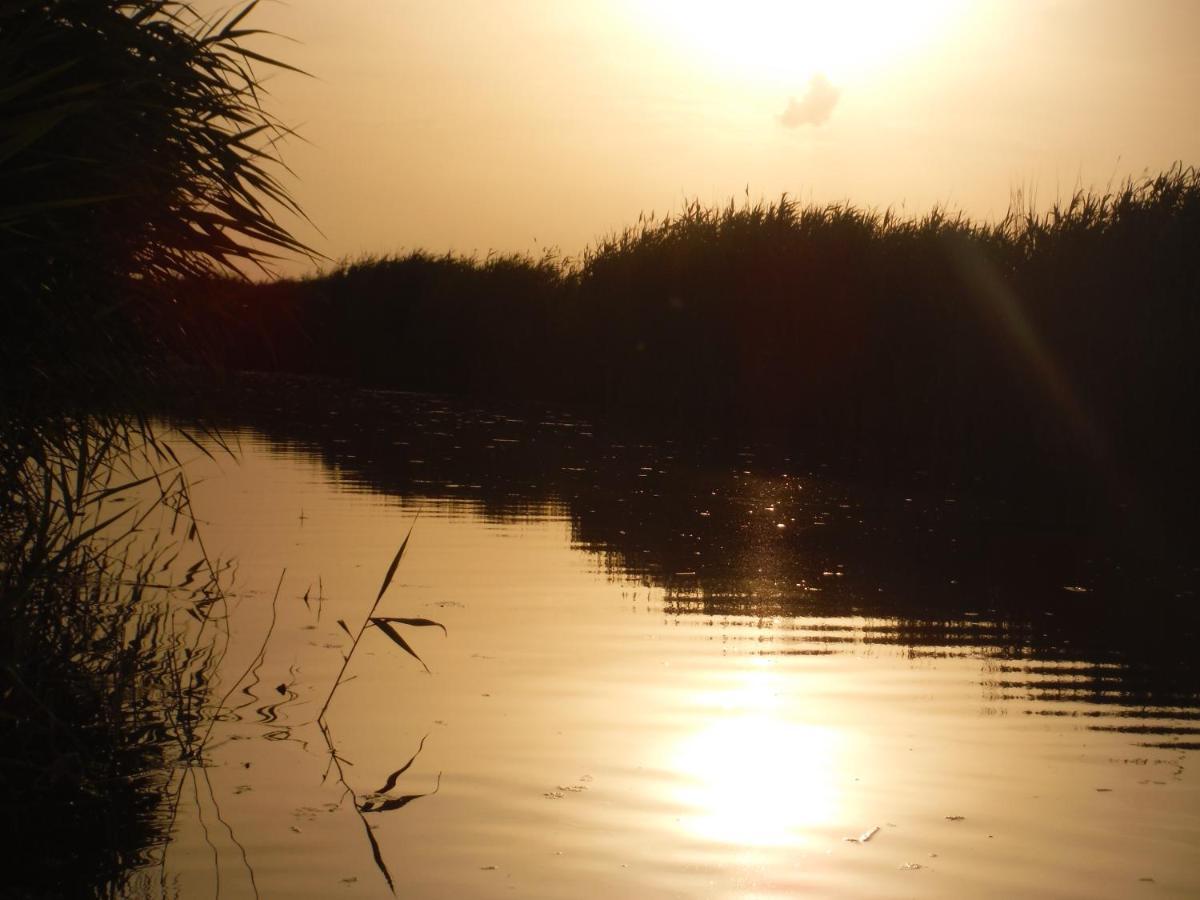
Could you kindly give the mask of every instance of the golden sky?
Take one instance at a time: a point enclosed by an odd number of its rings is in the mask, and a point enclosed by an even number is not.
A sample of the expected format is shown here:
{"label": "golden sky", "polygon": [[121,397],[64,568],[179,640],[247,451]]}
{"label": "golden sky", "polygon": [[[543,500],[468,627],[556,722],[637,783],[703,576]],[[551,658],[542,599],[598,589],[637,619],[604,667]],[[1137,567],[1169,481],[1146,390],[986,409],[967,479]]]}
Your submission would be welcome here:
{"label": "golden sky", "polygon": [[1200,2],[1189,0],[825,0],[711,2],[688,0],[293,0],[264,4],[249,22],[294,39],[265,38],[253,46],[308,70],[313,79],[278,73],[269,82],[272,110],[305,137],[284,147],[298,178],[291,187],[323,234],[298,229],[318,249],[333,258],[424,248],[436,252],[533,251],[555,246],[568,255],[653,210],[661,216],[694,197],[706,203],[788,194],[817,202],[842,201],[921,212],[940,202],[989,219],[1004,212],[1014,188],[1032,191],[1042,206],[1075,187],[1200,160]]}

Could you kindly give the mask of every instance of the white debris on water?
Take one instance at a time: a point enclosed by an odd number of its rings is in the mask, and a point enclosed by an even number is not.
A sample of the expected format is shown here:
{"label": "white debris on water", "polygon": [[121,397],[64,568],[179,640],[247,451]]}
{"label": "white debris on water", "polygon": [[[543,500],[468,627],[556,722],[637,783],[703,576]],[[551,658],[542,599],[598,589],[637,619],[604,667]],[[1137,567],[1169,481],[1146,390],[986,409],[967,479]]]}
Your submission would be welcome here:
{"label": "white debris on water", "polygon": [[847,842],[866,843],[880,830],[880,827],[876,825],[863,832],[863,833],[856,837],[847,837],[843,839]]}

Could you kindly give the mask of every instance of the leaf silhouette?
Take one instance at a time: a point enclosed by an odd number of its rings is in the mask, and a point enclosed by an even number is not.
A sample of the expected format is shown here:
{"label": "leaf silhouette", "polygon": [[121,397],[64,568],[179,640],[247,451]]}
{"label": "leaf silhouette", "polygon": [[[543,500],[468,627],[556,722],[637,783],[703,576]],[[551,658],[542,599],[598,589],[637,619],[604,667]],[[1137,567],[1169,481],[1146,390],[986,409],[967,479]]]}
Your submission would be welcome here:
{"label": "leaf silhouette", "polygon": [[407,795],[389,799],[376,798],[365,800],[357,807],[360,813],[379,813],[396,810],[402,808],[414,800],[435,794],[440,790],[440,782],[441,774],[439,771],[434,790],[426,793]]}
{"label": "leaf silhouette", "polygon": [[421,663],[426,672],[430,672],[429,668],[398,631],[385,619],[372,617],[370,621],[374,624],[394,642]]}
{"label": "leaf silhouette", "polygon": [[374,793],[378,794],[384,794],[394,788],[399,777],[410,768],[413,763],[422,751],[425,742],[428,736],[428,734],[421,739],[418,749],[404,765],[387,777],[384,786]]}
{"label": "leaf silhouette", "polygon": [[416,799],[428,796],[425,794],[415,794],[384,800],[364,800],[358,809],[364,813],[380,813],[399,809]]}
{"label": "leaf silhouette", "polygon": [[386,591],[392,580],[400,562],[404,554],[411,535],[416,523],[415,519],[399,548],[388,569],[382,583],[375,602],[376,606]]}
{"label": "leaf silhouette", "polygon": [[445,634],[448,634],[447,630],[443,624],[439,622],[425,618],[413,618],[385,616],[387,617],[375,617],[371,620],[377,624],[380,622],[397,623],[413,626],[431,626],[441,628]]}
{"label": "leaf silhouette", "polygon": [[395,894],[395,888],[391,875],[384,862],[381,850],[372,832],[370,825],[363,819],[363,824],[370,844],[373,857],[377,867],[384,876],[390,890],[393,895]]}
{"label": "leaf silhouette", "polygon": [[346,623],[343,619],[337,619],[337,623],[347,634],[349,636],[354,640],[354,636]]}

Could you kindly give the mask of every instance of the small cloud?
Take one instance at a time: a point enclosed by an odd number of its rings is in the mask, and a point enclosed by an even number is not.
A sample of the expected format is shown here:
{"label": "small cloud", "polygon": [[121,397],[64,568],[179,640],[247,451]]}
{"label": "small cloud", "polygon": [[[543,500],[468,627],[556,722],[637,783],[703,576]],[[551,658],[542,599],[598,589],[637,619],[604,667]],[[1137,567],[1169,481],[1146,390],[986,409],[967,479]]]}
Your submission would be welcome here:
{"label": "small cloud", "polygon": [[805,93],[801,99],[791,97],[785,110],[778,117],[779,123],[788,128],[795,128],[804,125],[820,126],[827,121],[838,101],[841,92],[822,74],[816,74],[812,78]]}

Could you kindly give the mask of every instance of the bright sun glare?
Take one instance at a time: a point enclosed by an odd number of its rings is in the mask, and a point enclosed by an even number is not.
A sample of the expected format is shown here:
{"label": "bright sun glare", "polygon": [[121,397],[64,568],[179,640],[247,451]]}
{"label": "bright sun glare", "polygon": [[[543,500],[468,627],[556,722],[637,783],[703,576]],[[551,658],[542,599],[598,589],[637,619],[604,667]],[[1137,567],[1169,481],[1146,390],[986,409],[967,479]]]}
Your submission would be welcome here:
{"label": "bright sun glare", "polygon": [[794,87],[819,72],[837,82],[881,66],[934,40],[947,30],[955,12],[965,5],[961,0],[768,0],[645,0],[636,4],[637,9],[668,42],[679,44],[686,52],[700,55],[706,65],[716,65],[739,77]]}
{"label": "bright sun glare", "polygon": [[831,729],[789,720],[778,707],[779,678],[766,667],[746,673],[744,683],[731,691],[702,699],[703,706],[712,708],[712,722],[679,744],[671,764],[682,779],[678,800],[687,811],[682,823],[691,833],[708,840],[747,847],[781,846],[802,840],[802,829],[829,823],[838,813],[837,769],[839,734]]}

